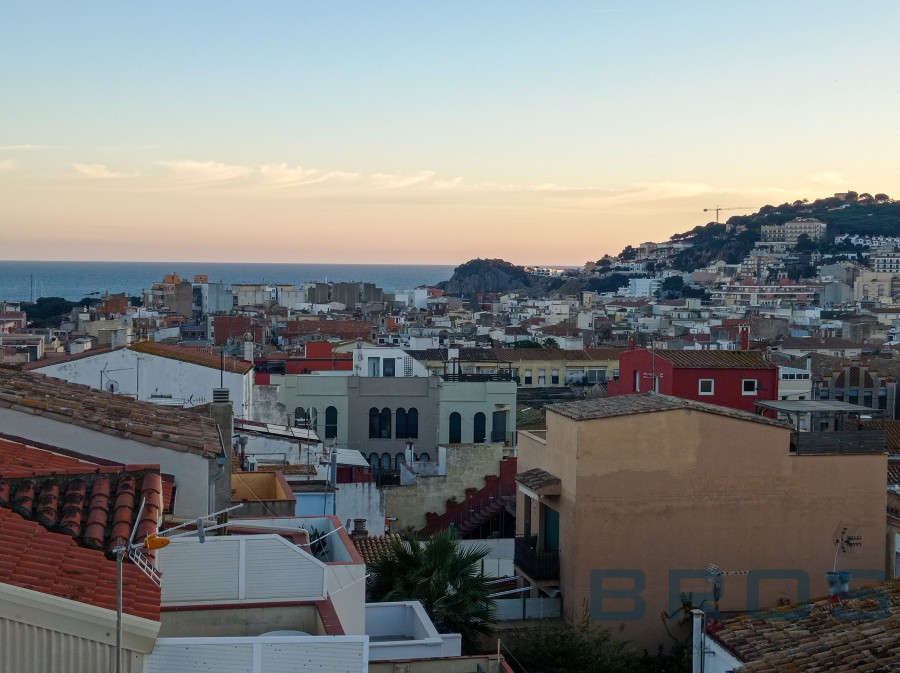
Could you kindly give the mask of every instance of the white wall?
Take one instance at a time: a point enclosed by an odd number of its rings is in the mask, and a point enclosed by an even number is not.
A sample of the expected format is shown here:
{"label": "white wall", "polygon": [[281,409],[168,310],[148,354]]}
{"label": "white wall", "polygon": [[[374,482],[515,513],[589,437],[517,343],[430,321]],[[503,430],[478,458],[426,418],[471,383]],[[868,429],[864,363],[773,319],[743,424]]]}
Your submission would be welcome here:
{"label": "white wall", "polygon": [[277,671],[314,670],[320,673],[365,673],[368,668],[368,642],[364,636],[295,636],[290,637],[222,638],[159,638],[153,652],[144,658],[144,673],[197,673],[201,671],[212,673],[273,673]]}
{"label": "white wall", "polygon": [[97,389],[101,389],[101,370],[103,374],[103,389],[108,389],[110,380],[116,381],[119,394],[137,395],[139,400],[147,400],[153,394],[169,395],[177,399],[184,399],[188,407],[211,402],[213,388],[225,387],[229,389],[236,417],[250,418],[249,408],[252,392],[252,372],[241,374],[225,371],[223,377],[218,369],[158,356],[135,352],[129,349],[120,349],[68,362],[47,365],[36,370],[49,376],[85,385]]}
{"label": "white wall", "polygon": [[[338,484],[335,501],[335,515],[343,522],[348,530],[352,530],[353,526],[352,519],[366,518],[366,528],[371,535],[380,535],[384,533],[385,515],[384,491],[378,488],[374,482],[361,482]],[[351,520],[348,527],[347,520]]]}
{"label": "white wall", "polygon": [[188,451],[183,452],[151,445],[31,414],[0,408],[0,431],[6,434],[125,464],[159,464],[161,472],[175,475],[176,488],[175,513],[176,518],[193,518],[210,513],[210,464],[215,465],[215,460]]}

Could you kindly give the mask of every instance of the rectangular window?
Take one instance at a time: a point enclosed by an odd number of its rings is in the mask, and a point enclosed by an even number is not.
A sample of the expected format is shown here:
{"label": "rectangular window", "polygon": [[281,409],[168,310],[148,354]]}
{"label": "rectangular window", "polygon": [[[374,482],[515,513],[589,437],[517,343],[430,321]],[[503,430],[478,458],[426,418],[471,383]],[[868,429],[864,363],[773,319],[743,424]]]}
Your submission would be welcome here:
{"label": "rectangular window", "polygon": [[699,395],[714,395],[714,379],[699,379]]}
{"label": "rectangular window", "polygon": [[395,360],[392,358],[385,358],[383,361],[383,376],[388,377],[395,377]]}
{"label": "rectangular window", "polygon": [[755,379],[744,379],[742,382],[742,395],[753,395],[757,393],[757,387],[758,381]]}
{"label": "rectangular window", "polygon": [[368,357],[368,375],[371,377],[376,377],[380,376],[380,358],[376,357]]}
{"label": "rectangular window", "polygon": [[820,392],[820,399],[826,400],[830,398],[829,390],[827,389],[821,389]]}
{"label": "rectangular window", "polygon": [[641,375],[639,371],[635,371],[634,374],[634,392],[640,392],[640,381]]}
{"label": "rectangular window", "polygon": [[527,385],[531,385],[532,383],[532,370],[528,369],[529,370],[525,370],[524,379],[524,384]]}
{"label": "rectangular window", "polygon": [[551,382],[554,386],[559,384],[559,369],[555,369],[551,371]]}

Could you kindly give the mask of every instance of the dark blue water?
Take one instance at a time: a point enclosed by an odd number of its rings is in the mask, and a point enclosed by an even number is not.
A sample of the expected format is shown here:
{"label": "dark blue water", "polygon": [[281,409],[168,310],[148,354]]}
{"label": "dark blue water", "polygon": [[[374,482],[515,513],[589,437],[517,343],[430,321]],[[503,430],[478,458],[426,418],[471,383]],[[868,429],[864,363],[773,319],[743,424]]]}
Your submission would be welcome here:
{"label": "dark blue water", "polygon": [[149,262],[76,262],[0,261],[0,300],[27,301],[32,297],[32,276],[34,297],[62,297],[73,302],[91,294],[108,291],[113,294],[123,292],[129,295],[140,295],[143,289],[163,280],[164,275],[174,273],[189,280],[196,274],[206,274],[211,282],[299,284],[306,282],[364,281],[373,283],[389,292],[437,283],[450,278],[454,267],[437,265],[284,264]]}

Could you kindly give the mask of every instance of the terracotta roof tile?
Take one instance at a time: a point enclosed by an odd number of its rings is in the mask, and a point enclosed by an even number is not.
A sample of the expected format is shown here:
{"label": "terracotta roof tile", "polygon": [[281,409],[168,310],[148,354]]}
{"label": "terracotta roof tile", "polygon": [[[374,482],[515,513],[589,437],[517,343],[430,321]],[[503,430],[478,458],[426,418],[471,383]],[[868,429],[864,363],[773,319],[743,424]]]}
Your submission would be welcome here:
{"label": "terracotta roof tile", "polygon": [[677,368],[702,368],[753,369],[776,369],[775,365],[765,360],[760,352],[754,351],[694,350],[670,350],[662,349],[654,351],[656,356],[670,363]]}
{"label": "terracotta roof tile", "polygon": [[357,550],[366,563],[370,563],[382,555],[391,553],[390,548],[392,540],[401,540],[402,536],[398,534],[388,534],[386,535],[371,535],[364,537],[358,537],[353,540]]}
{"label": "terracotta roof tile", "polygon": [[545,487],[560,484],[561,482],[560,478],[546,471],[539,468],[533,468],[516,475],[516,481],[526,487],[534,491],[539,491]]}
{"label": "terracotta roof tile", "polygon": [[630,394],[590,400],[583,400],[547,405],[547,410],[575,420],[589,420],[652,412],[678,410],[688,410],[701,411],[718,415],[785,428],[791,427],[785,422],[771,419],[739,410],[652,392],[646,393]]}
{"label": "terracotta roof tile", "polygon": [[743,673],[775,673],[781,671],[807,672],[844,671],[867,671],[882,673],[900,670],[900,580],[893,581],[855,591],[838,600],[822,599],[803,605],[801,611],[795,606],[733,618],[711,628],[712,636],[746,663],[739,670]]}
{"label": "terracotta roof tile", "polygon": [[[78,547],[76,541],[67,535],[49,531],[35,521],[27,521],[11,510],[0,506],[0,583],[9,584],[111,610],[116,610],[116,588],[117,564],[106,557],[102,551],[92,551]],[[123,602],[123,611],[134,616],[159,621],[160,589],[134,565],[126,562],[123,566],[125,592]]]}
{"label": "terracotta roof tile", "polygon": [[[128,346],[130,350],[137,352],[186,362],[219,370],[222,364],[221,354],[219,350],[208,347],[198,347],[180,346],[148,341],[141,341]],[[225,355],[225,370],[233,373],[246,374],[254,368],[252,363]]]}
{"label": "terracotta roof tile", "polygon": [[37,415],[148,444],[204,455],[219,455],[221,451],[216,424],[212,419],[176,409],[159,406],[57,379],[37,373],[0,369],[0,407]]}

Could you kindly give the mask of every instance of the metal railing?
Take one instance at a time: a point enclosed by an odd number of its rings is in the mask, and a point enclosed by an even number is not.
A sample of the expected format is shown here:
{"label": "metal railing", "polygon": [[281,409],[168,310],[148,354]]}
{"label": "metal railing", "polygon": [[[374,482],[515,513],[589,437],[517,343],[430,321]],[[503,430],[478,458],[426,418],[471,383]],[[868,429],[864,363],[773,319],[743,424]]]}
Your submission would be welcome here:
{"label": "metal railing", "polygon": [[514,564],[533,580],[550,580],[559,578],[559,550],[537,550],[538,540],[536,535],[515,537],[514,556]]}
{"label": "metal railing", "polygon": [[499,381],[512,381],[514,377],[508,372],[502,371],[494,373],[442,373],[441,376],[446,382],[476,382]]}
{"label": "metal railing", "polygon": [[882,429],[863,429],[856,430],[795,432],[792,441],[792,448],[798,455],[832,454],[877,454],[884,453],[886,449],[885,434]]}
{"label": "metal railing", "polygon": [[448,506],[448,511],[430,522],[418,532],[422,536],[429,536],[441,530],[452,527],[462,536],[502,511],[510,501],[515,499],[517,488],[516,483],[502,483],[497,479],[486,484],[483,488],[461,502]]}

